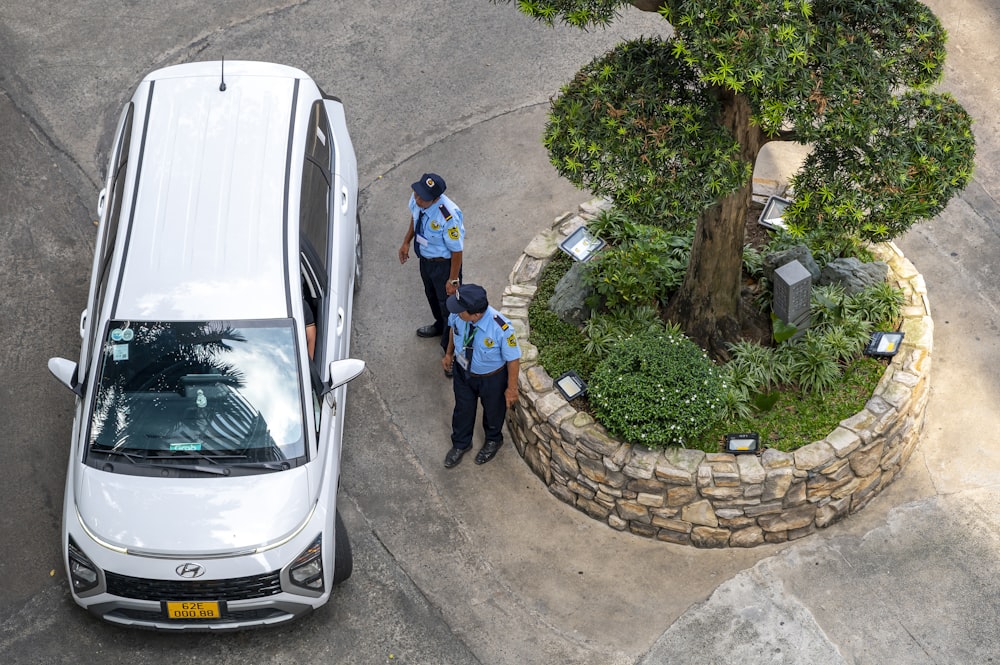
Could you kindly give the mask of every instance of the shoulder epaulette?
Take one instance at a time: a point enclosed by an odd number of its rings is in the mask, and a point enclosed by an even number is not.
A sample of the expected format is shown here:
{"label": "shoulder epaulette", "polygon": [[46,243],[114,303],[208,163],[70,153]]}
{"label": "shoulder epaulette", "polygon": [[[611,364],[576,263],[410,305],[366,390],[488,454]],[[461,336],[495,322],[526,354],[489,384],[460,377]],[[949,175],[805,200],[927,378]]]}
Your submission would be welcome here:
{"label": "shoulder epaulette", "polygon": [[443,204],[439,204],[439,209],[443,216],[446,222],[451,220],[452,215],[448,208]]}
{"label": "shoulder epaulette", "polygon": [[494,320],[500,327],[504,332],[509,328],[509,324],[505,321],[501,315],[498,314],[494,316]]}

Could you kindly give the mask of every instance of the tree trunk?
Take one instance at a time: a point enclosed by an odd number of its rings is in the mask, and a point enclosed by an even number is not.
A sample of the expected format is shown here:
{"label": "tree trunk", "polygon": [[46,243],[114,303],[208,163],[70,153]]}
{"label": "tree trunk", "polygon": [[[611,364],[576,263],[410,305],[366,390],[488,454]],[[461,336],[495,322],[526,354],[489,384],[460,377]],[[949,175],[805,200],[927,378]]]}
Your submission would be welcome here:
{"label": "tree trunk", "polygon": [[[685,333],[716,359],[728,359],[727,343],[737,341],[741,332],[740,308],[742,273],[742,253],[745,236],[745,224],[751,200],[752,184],[752,180],[702,212],[697,223],[686,276],[683,283],[667,307],[667,317],[681,326]],[[729,129],[740,145],[740,157],[753,165],[766,137],[750,120],[751,111],[748,99],[717,87],[715,91],[721,106],[719,122]]]}

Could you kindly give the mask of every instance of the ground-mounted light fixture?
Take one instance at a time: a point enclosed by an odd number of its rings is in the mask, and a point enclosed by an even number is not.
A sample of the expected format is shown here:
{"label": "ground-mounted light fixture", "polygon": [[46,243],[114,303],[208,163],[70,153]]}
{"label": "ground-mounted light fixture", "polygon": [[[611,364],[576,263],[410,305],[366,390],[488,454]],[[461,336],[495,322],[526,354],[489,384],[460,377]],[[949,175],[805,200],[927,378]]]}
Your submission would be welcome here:
{"label": "ground-mounted light fixture", "polygon": [[771,195],[768,199],[758,220],[759,224],[771,229],[785,229],[786,225],[783,219],[784,211],[791,205],[792,201],[784,198]]}
{"label": "ground-mounted light fixture", "polygon": [[725,435],[725,452],[736,454],[755,454],[760,452],[760,436],[756,433],[731,433]]}
{"label": "ground-mounted light fixture", "polygon": [[898,351],[901,343],[904,336],[904,332],[876,332],[872,334],[869,342],[864,351],[864,354],[873,357],[881,357],[892,358]]}
{"label": "ground-mounted light fixture", "polygon": [[605,241],[591,233],[585,226],[581,226],[559,244],[559,248],[572,257],[576,261],[584,262],[589,260],[601,249],[606,245]]}
{"label": "ground-mounted light fixture", "polygon": [[562,374],[555,380],[555,384],[560,393],[569,401],[585,394],[587,390],[587,385],[579,375],[571,370]]}

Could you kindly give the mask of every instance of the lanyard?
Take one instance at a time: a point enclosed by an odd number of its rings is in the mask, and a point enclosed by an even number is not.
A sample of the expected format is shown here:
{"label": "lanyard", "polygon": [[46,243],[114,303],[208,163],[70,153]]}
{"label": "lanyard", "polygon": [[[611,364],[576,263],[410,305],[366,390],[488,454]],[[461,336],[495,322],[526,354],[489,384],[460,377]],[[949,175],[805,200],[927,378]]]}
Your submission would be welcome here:
{"label": "lanyard", "polygon": [[471,366],[473,351],[472,343],[474,339],[477,329],[475,325],[470,323],[467,328],[463,338],[463,349],[466,359],[470,366]]}

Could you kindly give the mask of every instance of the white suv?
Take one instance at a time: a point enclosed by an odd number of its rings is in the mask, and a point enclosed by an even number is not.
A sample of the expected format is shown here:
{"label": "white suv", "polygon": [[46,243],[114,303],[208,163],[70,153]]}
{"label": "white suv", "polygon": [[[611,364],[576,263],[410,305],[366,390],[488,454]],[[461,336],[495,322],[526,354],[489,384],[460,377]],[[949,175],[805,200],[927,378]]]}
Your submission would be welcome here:
{"label": "white suv", "polygon": [[82,346],[79,362],[53,357],[48,368],[77,395],[64,504],[63,548],[74,601],[112,623],[171,630],[212,630],[279,624],[325,604],[333,586],[352,574],[351,546],[336,507],[347,383],[364,371],[364,362],[349,358],[352,301],[361,276],[361,238],[358,220],[356,160],[340,101],[324,94],[304,72],[287,66],[253,62],[206,62],[167,67],[146,76],[121,114],[98,210],[100,218],[88,303],[81,317]]}

